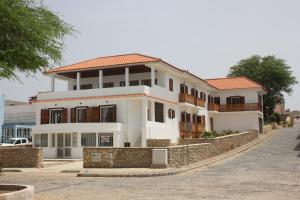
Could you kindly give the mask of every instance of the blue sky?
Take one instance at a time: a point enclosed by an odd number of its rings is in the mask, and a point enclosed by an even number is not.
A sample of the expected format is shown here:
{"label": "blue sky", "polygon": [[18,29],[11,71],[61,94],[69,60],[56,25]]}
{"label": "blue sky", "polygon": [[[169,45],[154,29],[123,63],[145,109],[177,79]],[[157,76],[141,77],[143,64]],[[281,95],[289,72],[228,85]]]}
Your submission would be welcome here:
{"label": "blue sky", "polygon": [[[91,0],[87,1],[77,0],[45,0],[45,4],[52,10],[58,13],[67,22],[73,25],[77,32],[75,37],[69,37],[66,41],[66,48],[63,54],[63,64],[68,64],[82,60],[101,56],[136,52],[158,57],[172,64],[189,71],[203,78],[223,77],[228,73],[229,67],[237,63],[240,59],[248,57],[254,54],[265,55],[275,55],[286,60],[294,72],[295,76],[300,80],[299,54],[300,50],[300,1],[294,0],[253,0],[249,1],[233,0],[209,0],[205,1],[201,0],[178,1],[174,0],[153,0],[149,1],[139,0],[125,0],[121,1],[105,0]],[[38,73],[35,77],[27,78],[21,75],[21,83],[4,80],[0,80],[0,93],[4,93],[8,99],[24,100],[40,91],[46,91],[50,89],[50,80]],[[294,109],[300,109],[300,88],[297,84],[293,97],[287,97],[287,107]],[[61,90],[65,89],[65,84],[58,82],[56,87]]]}

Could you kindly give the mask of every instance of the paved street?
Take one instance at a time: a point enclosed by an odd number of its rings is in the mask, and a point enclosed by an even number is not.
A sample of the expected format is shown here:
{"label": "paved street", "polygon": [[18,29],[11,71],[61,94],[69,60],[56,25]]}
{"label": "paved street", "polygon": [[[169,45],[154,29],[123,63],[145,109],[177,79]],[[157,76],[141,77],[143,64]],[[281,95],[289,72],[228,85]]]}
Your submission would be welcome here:
{"label": "paved street", "polygon": [[300,199],[300,122],[293,128],[282,129],[270,139],[251,150],[217,163],[210,167],[198,169],[177,175],[173,176],[145,178],[78,178],[73,174],[59,174],[51,172],[43,173],[32,173],[28,172],[16,173],[5,173],[5,175],[0,177],[0,183],[20,183],[34,185],[36,189],[36,199],[70,199],[74,200],[79,199],[156,199],[216,199],[259,199],[270,200],[286,199],[293,200]]}

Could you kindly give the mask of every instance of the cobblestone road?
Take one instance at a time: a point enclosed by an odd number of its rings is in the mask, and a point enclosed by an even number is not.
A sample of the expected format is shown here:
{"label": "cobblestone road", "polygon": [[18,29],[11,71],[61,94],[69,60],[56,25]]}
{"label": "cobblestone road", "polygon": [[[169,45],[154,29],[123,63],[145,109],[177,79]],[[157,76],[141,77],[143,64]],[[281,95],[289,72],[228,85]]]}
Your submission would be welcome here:
{"label": "cobblestone road", "polygon": [[293,128],[282,129],[269,140],[253,149],[218,163],[210,167],[198,169],[188,172],[173,176],[145,178],[80,178],[74,177],[74,174],[40,173],[5,173],[5,175],[0,177],[0,183],[20,183],[34,185],[36,189],[36,199],[70,199],[75,200],[80,199],[84,200],[95,199],[168,199],[172,200],[179,199],[253,199],[276,200],[282,199],[295,200],[300,200],[300,123],[296,123],[298,124]]}

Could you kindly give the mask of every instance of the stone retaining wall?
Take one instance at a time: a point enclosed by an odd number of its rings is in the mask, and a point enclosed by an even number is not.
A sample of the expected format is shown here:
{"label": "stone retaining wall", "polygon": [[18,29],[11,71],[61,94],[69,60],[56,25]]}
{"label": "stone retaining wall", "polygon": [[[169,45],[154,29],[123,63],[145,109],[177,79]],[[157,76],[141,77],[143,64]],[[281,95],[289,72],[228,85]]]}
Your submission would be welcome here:
{"label": "stone retaining wall", "polygon": [[[213,157],[243,145],[259,137],[257,131],[248,132],[230,135],[216,138],[212,139],[200,139],[196,141],[200,142],[198,144],[182,145],[177,146],[163,147],[163,148],[168,150],[168,167],[179,167]],[[119,168],[150,167],[152,163],[152,150],[154,147],[149,148],[83,148],[83,160],[85,168]]]}
{"label": "stone retaining wall", "polygon": [[148,139],[147,142],[147,147],[167,147],[171,146],[171,140],[169,139]]}
{"label": "stone retaining wall", "polygon": [[43,155],[43,150],[40,148],[20,147],[0,147],[0,168],[20,167],[23,168],[36,168],[42,167]]}
{"label": "stone retaining wall", "polygon": [[198,142],[198,144],[183,145],[174,147],[168,147],[168,163],[170,167],[179,167],[213,157],[231,150],[248,143],[258,138],[258,134],[255,130],[251,132],[241,133],[216,138],[208,139],[196,139],[192,142]]}

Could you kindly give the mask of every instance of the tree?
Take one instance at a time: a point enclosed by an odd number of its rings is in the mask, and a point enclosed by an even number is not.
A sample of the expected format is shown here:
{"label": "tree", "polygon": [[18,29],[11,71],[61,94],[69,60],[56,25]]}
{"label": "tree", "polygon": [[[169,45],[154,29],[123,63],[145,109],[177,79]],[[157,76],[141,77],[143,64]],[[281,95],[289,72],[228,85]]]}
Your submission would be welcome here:
{"label": "tree", "polygon": [[73,27],[63,21],[55,14],[46,8],[41,1],[35,0],[0,0],[0,79],[11,79],[18,78],[16,74],[18,71],[26,73],[27,75],[41,71],[51,67],[59,63],[62,57],[62,51],[64,47],[63,39],[73,32]]}
{"label": "tree", "polygon": [[238,64],[230,68],[229,77],[244,76],[262,85],[266,89],[267,93],[264,97],[264,112],[265,116],[271,116],[275,107],[276,103],[284,103],[284,98],[283,94],[286,93],[290,96],[293,92],[293,85],[297,84],[296,78],[290,68],[283,59],[277,58],[274,56],[267,56],[263,57],[258,55],[253,56],[242,60],[238,62]]}

